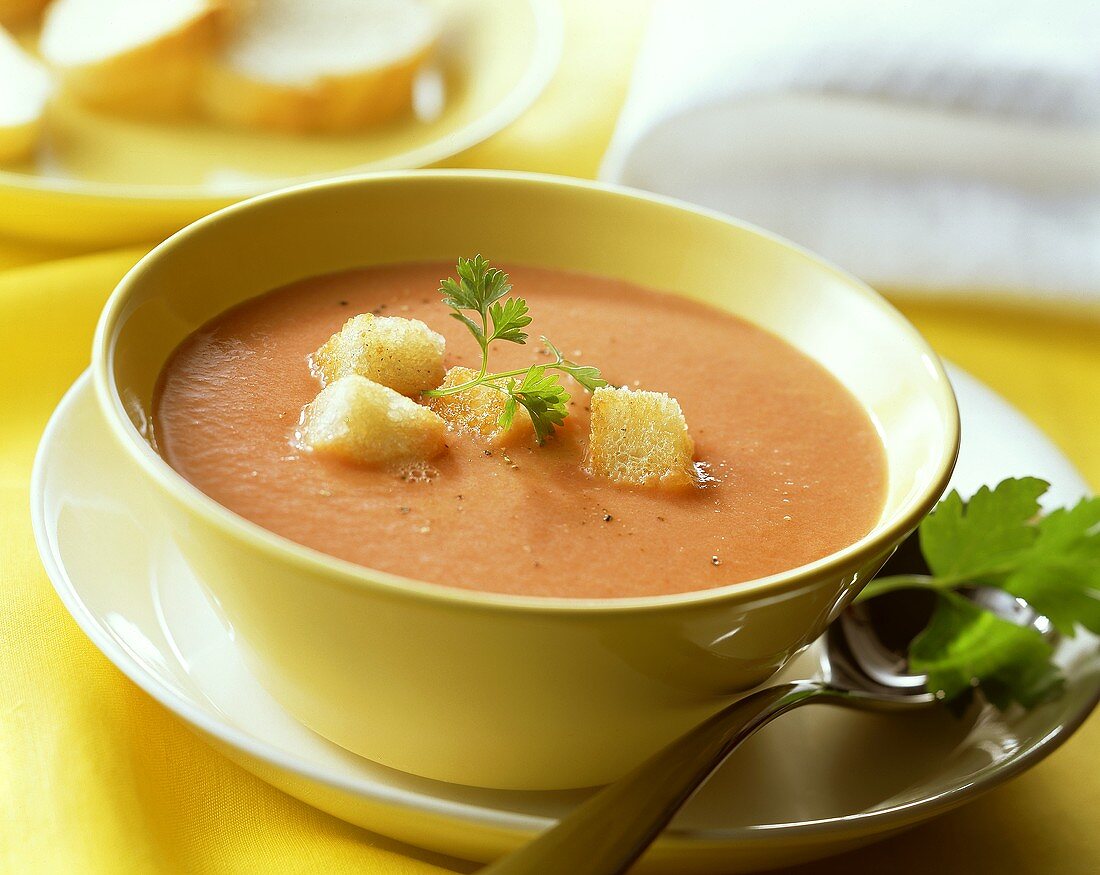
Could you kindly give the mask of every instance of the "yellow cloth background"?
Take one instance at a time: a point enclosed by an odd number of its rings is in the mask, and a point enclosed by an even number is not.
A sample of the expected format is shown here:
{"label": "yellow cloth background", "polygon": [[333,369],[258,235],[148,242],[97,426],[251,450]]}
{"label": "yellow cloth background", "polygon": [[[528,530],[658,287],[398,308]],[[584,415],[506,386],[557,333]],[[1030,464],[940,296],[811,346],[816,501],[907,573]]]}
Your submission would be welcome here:
{"label": "yellow cloth background", "polygon": [[[120,674],[81,634],[55,597],[34,550],[28,517],[28,476],[37,438],[60,395],[85,367],[95,318],[108,292],[144,248],[67,258],[59,248],[0,240],[0,446],[0,852],[0,871],[15,873],[416,873],[473,870],[473,866],[432,856],[344,824],[272,789],[212,751]],[[1100,756],[1100,716],[1094,716],[1072,740],[1033,771],[950,815],[878,845],[798,870],[806,873],[927,872],[1087,873],[1100,869]],[[920,300],[893,295],[939,351],[1002,393],[1049,433],[1095,485],[1100,483],[1100,312],[1051,314]],[[518,168],[593,176],[627,86],[630,59],[642,27],[642,5],[625,0],[569,0],[564,64],[544,97],[510,129],[448,163],[453,166]]]}

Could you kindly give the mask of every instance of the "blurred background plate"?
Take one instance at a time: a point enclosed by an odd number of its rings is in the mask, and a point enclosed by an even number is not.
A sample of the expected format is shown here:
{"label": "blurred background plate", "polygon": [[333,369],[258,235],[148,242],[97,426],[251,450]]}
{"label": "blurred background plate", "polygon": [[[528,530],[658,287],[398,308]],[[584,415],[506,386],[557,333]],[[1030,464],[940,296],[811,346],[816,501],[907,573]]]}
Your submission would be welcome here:
{"label": "blurred background plate", "polygon": [[345,136],[294,136],[233,129],[196,119],[173,123],[139,121],[95,113],[61,99],[51,108],[45,141],[30,163],[0,171],[0,233],[91,247],[154,239],[240,198],[307,180],[356,172],[422,167],[455,155],[501,130],[531,105],[550,79],[560,59],[562,38],[561,12],[556,0],[432,0],[443,22],[440,50],[415,83],[414,114],[398,121]]}

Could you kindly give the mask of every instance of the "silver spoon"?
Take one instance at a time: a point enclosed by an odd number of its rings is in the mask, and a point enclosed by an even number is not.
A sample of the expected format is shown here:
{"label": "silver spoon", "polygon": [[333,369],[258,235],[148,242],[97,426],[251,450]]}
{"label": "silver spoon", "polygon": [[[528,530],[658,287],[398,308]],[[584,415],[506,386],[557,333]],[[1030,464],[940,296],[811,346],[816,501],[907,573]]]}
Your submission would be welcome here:
{"label": "silver spoon", "polygon": [[[728,706],[651,757],[626,776],[598,791],[558,823],[526,846],[481,870],[482,875],[620,875],[644,852],[687,801],[740,744],[776,717],[809,703],[819,702],[875,711],[901,711],[928,706],[937,700],[925,687],[926,677],[906,672],[905,645],[924,624],[913,627],[913,600],[888,595],[874,601],[874,610],[864,603],[850,607],[826,630],[820,677],[779,684],[753,693]],[[1031,626],[1048,636],[1055,634],[1046,620],[1002,590],[978,588],[967,594],[977,602],[1018,625]],[[908,627],[908,638],[898,639],[898,627]]]}

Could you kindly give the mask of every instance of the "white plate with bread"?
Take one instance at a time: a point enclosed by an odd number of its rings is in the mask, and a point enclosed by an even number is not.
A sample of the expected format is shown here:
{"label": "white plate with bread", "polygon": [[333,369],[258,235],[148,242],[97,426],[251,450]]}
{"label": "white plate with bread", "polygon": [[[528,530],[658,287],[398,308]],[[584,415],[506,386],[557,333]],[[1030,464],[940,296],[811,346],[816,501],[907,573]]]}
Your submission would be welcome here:
{"label": "white plate with bread", "polygon": [[412,168],[433,164],[470,147],[503,128],[531,104],[552,76],[561,52],[561,14],[555,0],[193,0],[0,0],[0,199],[0,232],[91,246],[152,239],[234,200],[301,181],[368,170]]}

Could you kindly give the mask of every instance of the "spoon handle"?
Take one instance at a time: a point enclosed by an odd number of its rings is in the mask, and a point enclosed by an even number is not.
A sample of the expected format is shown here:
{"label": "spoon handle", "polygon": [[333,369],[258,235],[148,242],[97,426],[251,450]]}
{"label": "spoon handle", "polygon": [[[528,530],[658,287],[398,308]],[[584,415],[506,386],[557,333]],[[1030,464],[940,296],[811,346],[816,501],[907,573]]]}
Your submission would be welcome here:
{"label": "spoon handle", "polygon": [[741,742],[779,715],[819,697],[831,697],[840,693],[821,681],[803,681],[769,687],[738,700],[682,736],[638,766],[635,770],[596,793],[553,827],[522,848],[481,870],[482,875],[544,875],[552,872],[573,875],[618,875],[626,870],[656,838],[682,806]]}

